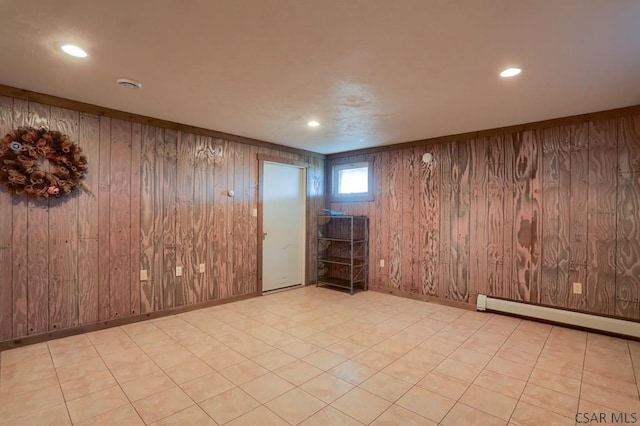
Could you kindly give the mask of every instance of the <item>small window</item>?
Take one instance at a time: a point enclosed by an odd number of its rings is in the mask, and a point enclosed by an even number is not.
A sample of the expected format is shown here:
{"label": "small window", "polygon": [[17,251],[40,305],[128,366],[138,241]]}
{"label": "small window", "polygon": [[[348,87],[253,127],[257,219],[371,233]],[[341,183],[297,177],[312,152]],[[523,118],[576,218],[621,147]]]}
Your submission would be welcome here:
{"label": "small window", "polygon": [[373,184],[371,163],[368,160],[363,162],[339,164],[332,166],[331,181],[331,196],[332,200],[337,202],[360,201],[373,201]]}

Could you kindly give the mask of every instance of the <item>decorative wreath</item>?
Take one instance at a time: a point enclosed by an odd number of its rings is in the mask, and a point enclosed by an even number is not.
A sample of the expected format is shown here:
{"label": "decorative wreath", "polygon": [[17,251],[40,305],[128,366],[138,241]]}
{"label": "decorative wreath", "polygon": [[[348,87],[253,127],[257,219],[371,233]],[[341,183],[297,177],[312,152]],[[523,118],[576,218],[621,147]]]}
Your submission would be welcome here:
{"label": "decorative wreath", "polygon": [[[68,194],[81,187],[85,188],[83,180],[87,169],[87,160],[81,149],[70,140],[68,136],[56,131],[26,127],[21,127],[12,131],[0,140],[0,184],[4,184],[12,194],[25,194],[39,198],[55,198]],[[46,160],[50,163],[50,172],[42,167]]]}

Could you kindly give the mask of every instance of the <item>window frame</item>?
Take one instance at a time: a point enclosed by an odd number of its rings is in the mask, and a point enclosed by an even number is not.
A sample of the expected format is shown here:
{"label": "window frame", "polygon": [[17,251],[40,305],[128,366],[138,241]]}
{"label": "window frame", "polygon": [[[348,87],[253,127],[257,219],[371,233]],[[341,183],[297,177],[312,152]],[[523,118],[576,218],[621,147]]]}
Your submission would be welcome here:
{"label": "window frame", "polygon": [[[328,177],[330,193],[329,194],[331,202],[369,202],[374,201],[374,189],[373,166],[373,160],[366,158],[358,161],[348,160],[330,162]],[[368,182],[368,192],[364,193],[348,194],[339,194],[339,173],[341,170],[364,167],[367,166]]]}

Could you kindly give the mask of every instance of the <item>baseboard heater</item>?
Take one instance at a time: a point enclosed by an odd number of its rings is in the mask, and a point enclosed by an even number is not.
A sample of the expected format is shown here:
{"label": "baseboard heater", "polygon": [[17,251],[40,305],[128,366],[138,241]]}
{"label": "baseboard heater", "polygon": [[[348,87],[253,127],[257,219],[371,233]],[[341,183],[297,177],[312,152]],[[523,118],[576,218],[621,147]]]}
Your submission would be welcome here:
{"label": "baseboard heater", "polygon": [[640,340],[640,323],[618,319],[559,309],[489,297],[485,295],[478,295],[477,300],[477,310],[484,311],[501,312],[509,314],[552,322],[552,323],[563,324],[620,335],[630,336]]}

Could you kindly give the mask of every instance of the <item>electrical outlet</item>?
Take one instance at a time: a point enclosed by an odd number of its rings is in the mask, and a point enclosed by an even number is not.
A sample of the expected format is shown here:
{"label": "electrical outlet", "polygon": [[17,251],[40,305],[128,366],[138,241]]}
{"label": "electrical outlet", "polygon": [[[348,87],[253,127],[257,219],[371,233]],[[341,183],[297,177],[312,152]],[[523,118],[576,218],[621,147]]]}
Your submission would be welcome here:
{"label": "electrical outlet", "polygon": [[576,294],[582,294],[582,283],[575,282],[577,283],[573,283],[573,293]]}
{"label": "electrical outlet", "polygon": [[253,209],[252,210],[252,215],[253,217],[257,217],[258,215],[257,209],[255,208]]}
{"label": "electrical outlet", "polygon": [[205,263],[200,263],[199,266],[199,271],[200,273],[204,273],[205,271]]}
{"label": "electrical outlet", "polygon": [[176,269],[176,275],[177,277],[181,277],[182,275],[182,266],[177,266]]}
{"label": "electrical outlet", "polygon": [[384,267],[385,266],[385,262],[384,259],[380,259],[380,263],[379,261],[380,267]]}
{"label": "electrical outlet", "polygon": [[148,280],[148,277],[147,270],[141,270],[140,273],[140,281],[144,281]]}

